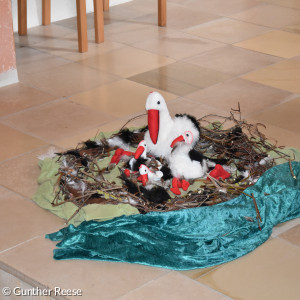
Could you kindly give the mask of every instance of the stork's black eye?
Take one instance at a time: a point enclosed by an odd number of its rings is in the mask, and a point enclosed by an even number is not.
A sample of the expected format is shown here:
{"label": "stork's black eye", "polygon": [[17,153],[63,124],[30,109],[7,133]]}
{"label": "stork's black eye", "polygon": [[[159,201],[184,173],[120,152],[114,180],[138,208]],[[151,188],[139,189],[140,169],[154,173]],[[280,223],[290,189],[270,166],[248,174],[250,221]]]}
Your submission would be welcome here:
{"label": "stork's black eye", "polygon": [[186,134],[187,137],[189,137],[189,134]]}
{"label": "stork's black eye", "polygon": [[160,104],[160,101],[158,101],[157,104]]}

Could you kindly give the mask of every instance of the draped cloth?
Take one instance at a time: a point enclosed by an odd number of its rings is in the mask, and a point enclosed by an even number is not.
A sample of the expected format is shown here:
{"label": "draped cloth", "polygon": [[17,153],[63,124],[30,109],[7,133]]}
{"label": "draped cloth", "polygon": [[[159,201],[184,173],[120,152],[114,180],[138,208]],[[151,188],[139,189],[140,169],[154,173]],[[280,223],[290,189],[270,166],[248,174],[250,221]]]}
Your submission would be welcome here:
{"label": "draped cloth", "polygon": [[[300,163],[293,162],[292,167],[297,179],[292,177],[288,163],[276,166],[265,172],[254,186],[245,189],[246,194],[254,194],[262,221],[260,232],[256,218],[256,212],[253,200],[243,194],[236,198],[226,202],[212,206],[194,208],[168,212],[154,212],[143,215],[122,216],[105,222],[85,221],[77,227],[71,225],[51,234],[45,236],[54,241],[60,241],[54,251],[54,258],[58,260],[67,259],[84,259],[136,263],[178,270],[183,270],[208,267],[230,261],[249,253],[268,239],[272,232],[272,228],[278,224],[300,216]],[[253,218],[253,222],[248,217]]]}

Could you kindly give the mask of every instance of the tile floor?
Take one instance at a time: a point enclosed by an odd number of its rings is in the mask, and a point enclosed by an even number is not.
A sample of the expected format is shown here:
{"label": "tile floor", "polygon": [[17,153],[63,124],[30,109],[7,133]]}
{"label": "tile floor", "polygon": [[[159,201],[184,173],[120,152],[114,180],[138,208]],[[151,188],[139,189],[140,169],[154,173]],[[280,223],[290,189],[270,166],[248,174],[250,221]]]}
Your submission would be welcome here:
{"label": "tile floor", "polygon": [[[38,207],[30,200],[37,186],[36,180],[39,173],[36,157],[53,145],[58,149],[76,146],[77,142],[94,136],[98,130],[108,131],[120,128],[130,117],[143,113],[146,96],[150,90],[159,90],[166,98],[172,113],[189,112],[199,117],[209,113],[226,114],[240,102],[243,115],[252,122],[261,122],[267,125],[266,134],[278,140],[280,145],[300,147],[300,0],[168,0],[168,25],[165,29],[156,26],[157,12],[152,0],[136,0],[111,8],[105,15],[105,43],[97,45],[93,41],[93,16],[88,14],[89,53],[77,53],[76,18],[63,20],[46,27],[42,26],[30,29],[26,37],[15,36],[18,68],[20,83],[0,89],[0,203],[0,250],[1,284],[19,284],[25,286],[75,288],[83,290],[83,299],[263,299],[300,299],[300,220],[294,220],[274,228],[272,238],[250,254],[230,263],[206,269],[179,272],[131,264],[82,261],[54,261],[51,254],[55,244],[44,238],[44,234],[55,231],[64,225],[62,220]],[[145,124],[146,118],[135,121],[137,125]]]}

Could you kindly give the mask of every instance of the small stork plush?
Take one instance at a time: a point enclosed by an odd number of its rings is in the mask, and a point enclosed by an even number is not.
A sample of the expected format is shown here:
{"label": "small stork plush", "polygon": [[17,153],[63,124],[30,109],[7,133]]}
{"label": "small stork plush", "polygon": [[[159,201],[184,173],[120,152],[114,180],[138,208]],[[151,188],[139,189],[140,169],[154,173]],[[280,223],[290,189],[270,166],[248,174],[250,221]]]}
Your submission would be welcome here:
{"label": "small stork plush", "polygon": [[163,173],[160,171],[154,171],[150,170],[147,166],[142,164],[139,169],[139,171],[141,179],[143,186],[146,186],[148,182],[151,184],[156,182],[157,183],[160,181],[163,176]]}

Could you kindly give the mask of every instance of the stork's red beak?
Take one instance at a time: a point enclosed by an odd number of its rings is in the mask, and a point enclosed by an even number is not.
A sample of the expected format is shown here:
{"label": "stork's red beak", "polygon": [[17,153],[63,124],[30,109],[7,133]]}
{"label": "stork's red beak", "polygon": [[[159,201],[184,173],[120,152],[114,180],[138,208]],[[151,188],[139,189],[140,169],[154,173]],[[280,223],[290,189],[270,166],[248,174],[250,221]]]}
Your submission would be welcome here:
{"label": "stork's red beak", "polygon": [[137,159],[141,156],[145,149],[143,146],[139,146],[136,151],[134,155],[134,158]]}
{"label": "stork's red beak", "polygon": [[185,141],[184,140],[184,138],[182,134],[181,136],[179,136],[175,139],[173,141],[170,146],[172,148],[179,142]]}
{"label": "stork's red beak", "polygon": [[152,139],[153,144],[156,144],[157,142],[159,130],[159,112],[158,110],[150,109],[152,110],[148,110],[148,125],[151,141]]}
{"label": "stork's red beak", "polygon": [[147,186],[146,185],[148,181],[148,175],[146,174],[142,175],[139,176],[142,182],[143,186]]}

